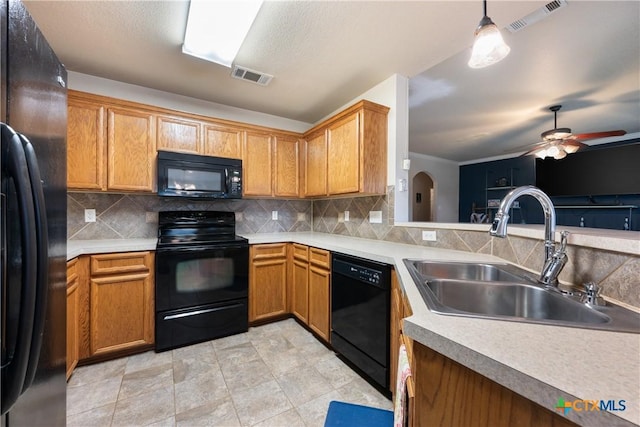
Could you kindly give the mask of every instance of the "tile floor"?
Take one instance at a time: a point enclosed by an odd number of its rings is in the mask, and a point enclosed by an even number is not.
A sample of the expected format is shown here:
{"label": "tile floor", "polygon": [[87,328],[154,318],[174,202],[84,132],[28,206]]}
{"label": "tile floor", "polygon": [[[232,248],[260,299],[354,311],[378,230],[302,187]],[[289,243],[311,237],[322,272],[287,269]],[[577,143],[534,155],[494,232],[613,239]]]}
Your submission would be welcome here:
{"label": "tile floor", "polygon": [[361,378],[292,319],[253,328],[246,333],[160,353],[150,352],[75,369],[67,387],[67,426],[73,426],[257,426],[322,426],[330,400],[338,400],[391,409],[391,402]]}

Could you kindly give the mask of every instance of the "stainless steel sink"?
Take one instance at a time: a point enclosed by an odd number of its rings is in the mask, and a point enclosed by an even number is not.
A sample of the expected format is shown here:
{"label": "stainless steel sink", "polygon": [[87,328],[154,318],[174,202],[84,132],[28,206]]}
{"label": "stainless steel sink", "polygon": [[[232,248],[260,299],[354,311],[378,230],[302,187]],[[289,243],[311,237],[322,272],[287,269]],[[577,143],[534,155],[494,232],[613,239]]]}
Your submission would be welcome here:
{"label": "stainless steel sink", "polygon": [[440,314],[546,324],[626,332],[640,333],[640,314],[616,305],[594,306],[582,303],[576,298],[553,291],[535,283],[527,271],[508,264],[439,262],[406,259],[404,261],[429,309]]}

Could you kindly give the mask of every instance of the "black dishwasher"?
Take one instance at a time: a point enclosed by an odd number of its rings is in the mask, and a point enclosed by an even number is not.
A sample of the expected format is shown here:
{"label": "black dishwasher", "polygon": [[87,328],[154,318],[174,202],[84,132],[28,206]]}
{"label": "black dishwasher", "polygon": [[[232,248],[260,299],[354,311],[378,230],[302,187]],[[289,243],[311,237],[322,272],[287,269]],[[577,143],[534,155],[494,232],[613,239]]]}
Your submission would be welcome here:
{"label": "black dishwasher", "polygon": [[388,390],[389,382],[390,290],[391,267],[386,264],[340,254],[334,254],[332,260],[332,320],[331,343],[335,351],[354,365],[384,390]]}

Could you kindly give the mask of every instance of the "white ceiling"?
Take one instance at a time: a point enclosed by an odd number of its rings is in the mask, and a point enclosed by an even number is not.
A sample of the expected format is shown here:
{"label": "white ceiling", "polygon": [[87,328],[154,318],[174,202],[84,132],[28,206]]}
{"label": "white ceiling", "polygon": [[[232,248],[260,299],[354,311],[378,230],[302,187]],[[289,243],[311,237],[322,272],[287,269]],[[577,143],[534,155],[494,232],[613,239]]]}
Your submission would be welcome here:
{"label": "white ceiling", "polygon": [[[639,34],[640,2],[603,2],[575,1],[540,22],[513,35],[502,30],[513,51],[502,63],[482,70],[469,70],[466,62],[474,30],[482,15],[482,1],[266,1],[235,61],[239,65],[276,76],[267,88],[230,78],[228,68],[181,54],[181,47],[188,10],[188,1],[24,1],[51,45],[69,70],[301,121],[312,124],[396,72],[411,78],[411,99],[416,102],[417,82],[426,82],[427,94],[410,115],[410,151],[461,161],[496,155],[538,140],[539,133],[552,127],[553,120],[546,108],[556,102],[565,105],[559,114],[559,125],[580,133],[621,128],[631,132],[640,132]],[[501,28],[543,6],[547,1],[490,1],[488,14]]]}

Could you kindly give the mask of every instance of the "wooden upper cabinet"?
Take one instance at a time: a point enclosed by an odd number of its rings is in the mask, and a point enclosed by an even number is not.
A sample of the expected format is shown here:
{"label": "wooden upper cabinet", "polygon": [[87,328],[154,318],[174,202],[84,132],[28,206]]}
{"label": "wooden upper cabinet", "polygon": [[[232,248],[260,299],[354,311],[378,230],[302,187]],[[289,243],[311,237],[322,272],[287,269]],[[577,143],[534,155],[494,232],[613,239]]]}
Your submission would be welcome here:
{"label": "wooden upper cabinet", "polygon": [[201,139],[202,126],[200,122],[173,116],[157,116],[157,149],[162,150],[175,151],[196,154],[202,152],[202,137]]}
{"label": "wooden upper cabinet", "polygon": [[304,162],[305,185],[304,196],[308,197],[313,196],[325,196],[328,194],[327,189],[327,148],[326,131],[324,130],[308,137],[305,143],[305,164]]}
{"label": "wooden upper cabinet", "polygon": [[244,130],[237,128],[227,127],[215,124],[205,124],[204,129],[204,143],[203,154],[205,155],[237,159],[242,159],[242,148],[244,137]]}
{"label": "wooden upper cabinet", "polygon": [[114,190],[137,191],[151,192],[154,188],[155,166],[155,124],[153,115],[147,112],[130,109],[113,107],[108,109],[107,143],[108,151],[108,188]]}
{"label": "wooden upper cabinet", "polygon": [[359,159],[360,155],[359,132],[359,119],[360,115],[356,113],[336,123],[328,128],[327,145],[328,143],[328,165],[327,169],[328,183],[328,190],[330,194],[341,194],[358,192],[360,187]]}
{"label": "wooden upper cabinet", "polygon": [[[363,100],[341,112],[307,132],[305,138],[307,142],[305,156],[306,196],[312,196],[350,194],[386,194],[387,150],[387,120],[389,108]],[[326,145],[326,163],[324,167],[322,131],[326,131],[325,141]],[[323,175],[317,171],[326,170],[326,194],[322,190]]]}
{"label": "wooden upper cabinet", "polygon": [[245,196],[273,196],[272,166],[273,160],[272,137],[268,134],[251,131],[247,131],[245,141],[244,139],[243,156],[243,183]]}
{"label": "wooden upper cabinet", "polygon": [[275,152],[273,173],[274,177],[274,195],[281,197],[298,197],[300,188],[300,170],[299,165],[300,143],[298,138],[285,136],[276,136],[274,139],[274,148]]}
{"label": "wooden upper cabinet", "polygon": [[106,146],[105,141],[106,137],[105,108],[101,105],[75,99],[71,95],[68,99],[67,157],[67,184],[70,189],[106,190]]}

